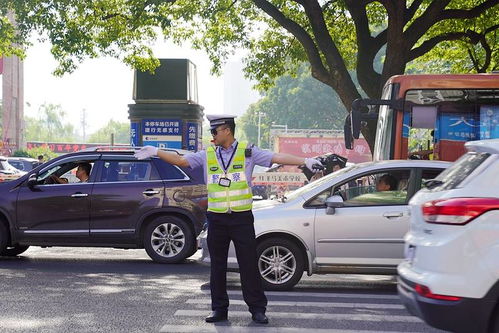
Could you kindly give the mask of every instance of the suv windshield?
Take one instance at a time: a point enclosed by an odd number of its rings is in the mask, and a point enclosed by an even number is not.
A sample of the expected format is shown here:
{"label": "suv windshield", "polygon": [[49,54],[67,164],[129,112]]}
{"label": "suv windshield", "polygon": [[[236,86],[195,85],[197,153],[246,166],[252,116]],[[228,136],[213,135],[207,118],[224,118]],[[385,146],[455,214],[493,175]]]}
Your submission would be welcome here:
{"label": "suv windshield", "polygon": [[487,153],[479,153],[471,152],[464,155],[460,158],[453,164],[443,172],[435,179],[438,182],[430,189],[433,191],[438,191],[454,189],[467,177],[481,164],[491,155]]}

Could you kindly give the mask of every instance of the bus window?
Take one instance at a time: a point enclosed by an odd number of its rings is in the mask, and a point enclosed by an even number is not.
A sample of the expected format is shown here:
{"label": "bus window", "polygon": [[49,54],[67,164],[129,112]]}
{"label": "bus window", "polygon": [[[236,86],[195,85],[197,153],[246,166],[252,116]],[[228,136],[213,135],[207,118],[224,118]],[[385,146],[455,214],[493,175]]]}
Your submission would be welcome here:
{"label": "bus window", "polygon": [[[440,90],[424,94],[439,98],[414,100],[415,92],[406,94],[406,99],[423,104],[426,103],[434,105],[414,105],[404,110],[402,140],[403,144],[407,145],[406,149],[408,158],[421,159],[435,159],[453,161],[465,153],[464,143],[468,141],[495,138],[499,138],[499,105],[482,105],[489,102],[498,103],[499,101],[479,97],[484,96],[484,92],[479,90]],[[487,91],[487,97],[490,96],[490,91]],[[479,96],[473,99],[468,96]]]}

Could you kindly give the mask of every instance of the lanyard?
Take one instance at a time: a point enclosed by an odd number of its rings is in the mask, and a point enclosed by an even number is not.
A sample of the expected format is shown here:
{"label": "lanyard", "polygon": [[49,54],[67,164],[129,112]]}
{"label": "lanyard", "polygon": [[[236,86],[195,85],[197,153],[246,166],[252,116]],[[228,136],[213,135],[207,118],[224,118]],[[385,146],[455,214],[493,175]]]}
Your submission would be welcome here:
{"label": "lanyard", "polygon": [[220,146],[219,150],[219,157],[223,167],[225,173],[227,173],[227,170],[230,165],[233,158],[237,150],[238,144],[237,142],[236,145],[228,161],[228,162],[227,166],[226,166],[222,157],[221,151],[222,149]]}

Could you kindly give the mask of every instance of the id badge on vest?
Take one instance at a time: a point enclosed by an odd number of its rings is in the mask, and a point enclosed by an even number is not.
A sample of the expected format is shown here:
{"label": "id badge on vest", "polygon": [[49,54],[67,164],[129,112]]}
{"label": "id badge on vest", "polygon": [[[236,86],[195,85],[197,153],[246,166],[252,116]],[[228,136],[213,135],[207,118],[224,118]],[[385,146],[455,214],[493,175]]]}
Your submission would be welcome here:
{"label": "id badge on vest", "polygon": [[230,179],[225,177],[221,177],[220,179],[219,177],[219,181],[218,184],[223,187],[230,187],[231,181]]}

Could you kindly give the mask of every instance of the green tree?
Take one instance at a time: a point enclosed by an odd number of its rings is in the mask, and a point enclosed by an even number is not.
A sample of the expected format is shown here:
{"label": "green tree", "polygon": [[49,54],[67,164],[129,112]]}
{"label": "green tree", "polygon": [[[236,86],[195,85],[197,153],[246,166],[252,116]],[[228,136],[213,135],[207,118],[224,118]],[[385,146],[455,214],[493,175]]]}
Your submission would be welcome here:
{"label": "green tree", "polygon": [[43,104],[38,111],[38,117],[25,117],[25,140],[28,141],[55,142],[74,142],[77,136],[76,131],[73,125],[65,122],[64,121],[66,117],[66,113],[60,105],[48,104]]}
{"label": "green tree", "polygon": [[[86,57],[96,57],[102,54],[114,56],[139,69],[151,69],[159,63],[149,58],[152,54],[146,44],[156,37],[156,28],[161,27],[164,35],[178,43],[189,40],[195,48],[206,50],[214,65],[213,70],[218,72],[224,60],[238,48],[250,49],[245,73],[258,81],[260,88],[268,89],[276,78],[291,70],[295,72],[302,62],[309,62],[312,76],[336,91],[346,109],[350,109],[353,100],[362,96],[349,70],[355,70],[361,88],[371,98],[379,98],[383,84],[390,76],[404,73],[407,66],[413,62],[439,59],[452,60],[448,71],[487,71],[498,68],[497,32],[499,19],[499,0],[339,0],[335,1],[303,0],[288,1],[280,0],[120,0],[70,1],[40,0],[0,0],[0,12],[4,17],[0,19],[0,55],[18,52],[27,45],[31,31],[46,32],[46,38],[53,44],[52,52],[60,64],[56,72],[60,74],[71,70]],[[362,132],[372,146],[374,139],[374,128],[371,123]],[[377,72],[372,65],[381,51],[384,58],[382,70]],[[17,31],[5,15],[9,11],[16,13]]]}
{"label": "green tree", "polygon": [[91,143],[109,143],[111,139],[111,134],[114,134],[114,143],[130,144],[130,124],[126,122],[121,122],[111,119],[106,125],[98,130],[89,137],[88,142]]}
{"label": "green tree", "polygon": [[245,114],[238,119],[238,124],[248,141],[258,143],[258,127],[260,122],[260,138],[262,147],[268,147],[269,128],[272,123],[286,125],[290,128],[297,129],[303,128],[312,129],[343,129],[343,123],[346,111],[338,96],[330,90],[328,86],[312,78],[307,65],[302,65],[298,72],[296,77],[285,75],[277,79],[272,87],[262,99],[250,106]]}

